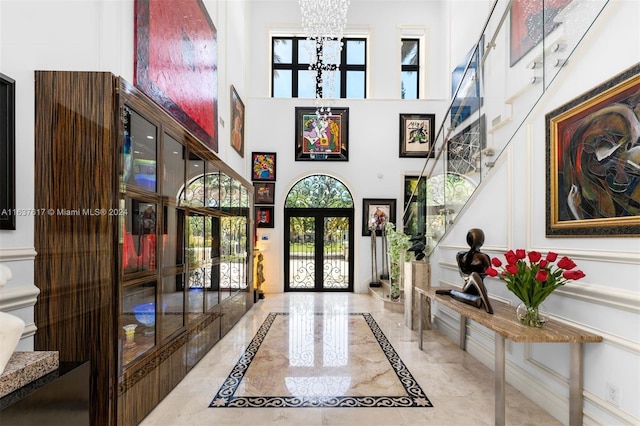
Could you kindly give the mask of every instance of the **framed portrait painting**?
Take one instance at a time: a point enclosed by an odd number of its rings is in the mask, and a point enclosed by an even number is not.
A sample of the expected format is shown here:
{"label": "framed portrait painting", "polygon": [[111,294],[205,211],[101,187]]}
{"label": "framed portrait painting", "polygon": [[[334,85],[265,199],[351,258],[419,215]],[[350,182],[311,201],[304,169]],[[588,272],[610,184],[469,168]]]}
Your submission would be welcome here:
{"label": "framed portrait painting", "polygon": [[231,93],[230,94],[231,103],[230,108],[231,128],[230,133],[230,139],[232,148],[244,159],[244,133],[245,111],[245,107],[234,86],[232,85],[230,89]]}
{"label": "framed portrait painting", "polygon": [[541,41],[543,37],[543,31],[545,36],[550,34],[559,24],[555,19],[559,12],[565,8],[572,0],[513,0],[510,12],[510,66],[513,66]]}
{"label": "framed portrait painting", "polygon": [[377,236],[381,236],[387,222],[395,224],[396,220],[396,199],[363,199],[362,236],[370,236],[373,229]]}
{"label": "framed portrait painting", "polygon": [[0,73],[0,229],[11,230],[16,230],[15,199],[15,81],[7,76]]}
{"label": "framed portrait painting", "polygon": [[399,157],[405,157],[432,158],[436,155],[433,149],[433,141],[435,130],[435,114],[400,114],[400,134]]}
{"label": "framed portrait painting", "polygon": [[545,115],[547,152],[546,159],[547,173],[546,177],[547,189],[546,233],[548,237],[567,236],[640,236],[640,163],[639,128],[637,113],[640,109],[640,65],[636,65],[577,98]]}
{"label": "framed portrait painting", "polygon": [[252,173],[252,181],[276,181],[276,152],[252,152],[252,163],[251,167]]}
{"label": "framed portrait painting", "polygon": [[274,206],[255,206],[255,223],[258,228],[274,228]]}
{"label": "framed portrait painting", "polygon": [[348,118],[349,108],[332,108],[330,114],[325,116],[316,114],[316,108],[306,107],[295,107],[295,133],[296,137],[295,148],[295,161],[348,161],[348,130],[349,122]]}
{"label": "framed portrait painting", "polygon": [[210,150],[218,153],[217,56],[217,32],[202,0],[135,0],[135,58],[134,75],[135,85],[185,127]]}
{"label": "framed portrait painting", "polygon": [[254,200],[255,204],[274,204],[275,183],[265,182],[257,182],[253,184],[255,193],[254,196]]}

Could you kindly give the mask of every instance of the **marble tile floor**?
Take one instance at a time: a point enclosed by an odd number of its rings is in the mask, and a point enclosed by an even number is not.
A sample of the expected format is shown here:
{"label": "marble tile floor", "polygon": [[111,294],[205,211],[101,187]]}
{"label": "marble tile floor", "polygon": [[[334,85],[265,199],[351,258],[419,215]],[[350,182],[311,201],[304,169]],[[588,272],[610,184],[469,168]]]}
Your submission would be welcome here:
{"label": "marble tile floor", "polygon": [[[141,422],[141,426],[218,425],[250,426],[271,425],[368,425],[400,426],[431,425],[494,425],[493,372],[436,330],[425,330],[423,351],[418,350],[417,333],[404,326],[403,314],[385,310],[379,302],[367,294],[341,293],[280,293],[266,295],[240,321],[194,368],[158,406]],[[558,421],[511,386],[507,386],[506,405],[506,424],[511,425],[560,425]]]}

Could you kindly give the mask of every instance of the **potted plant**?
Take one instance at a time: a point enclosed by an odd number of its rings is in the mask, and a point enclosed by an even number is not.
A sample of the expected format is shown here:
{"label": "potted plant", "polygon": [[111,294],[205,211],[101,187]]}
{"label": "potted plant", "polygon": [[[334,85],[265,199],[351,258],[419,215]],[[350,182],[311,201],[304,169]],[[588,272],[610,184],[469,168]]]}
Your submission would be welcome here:
{"label": "potted plant", "polygon": [[411,247],[410,237],[403,232],[395,230],[395,225],[388,221],[385,226],[385,237],[387,240],[387,252],[389,268],[389,274],[391,290],[391,299],[397,300],[400,296],[400,278],[403,271],[403,265],[407,249]]}

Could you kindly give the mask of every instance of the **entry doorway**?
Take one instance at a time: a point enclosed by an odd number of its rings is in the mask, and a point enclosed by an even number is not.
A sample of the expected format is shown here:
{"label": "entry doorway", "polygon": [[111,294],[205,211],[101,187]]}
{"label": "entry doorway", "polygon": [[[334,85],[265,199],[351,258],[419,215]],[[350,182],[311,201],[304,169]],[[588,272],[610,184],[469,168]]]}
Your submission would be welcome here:
{"label": "entry doorway", "polygon": [[285,291],[353,291],[354,212],[351,194],[341,182],[334,178],[324,175],[312,175],[301,180],[292,187],[285,202],[284,219],[284,229]]}

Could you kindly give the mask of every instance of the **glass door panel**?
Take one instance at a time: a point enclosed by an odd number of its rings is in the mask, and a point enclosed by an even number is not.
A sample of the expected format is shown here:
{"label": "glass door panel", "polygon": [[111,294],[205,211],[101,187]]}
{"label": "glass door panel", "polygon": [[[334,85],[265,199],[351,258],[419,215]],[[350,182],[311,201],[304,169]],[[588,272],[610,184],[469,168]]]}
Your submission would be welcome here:
{"label": "glass door panel", "polygon": [[156,214],[157,206],[155,203],[147,202],[125,197],[125,210],[127,214],[123,216],[124,220],[122,243],[122,267],[125,274],[139,272],[156,270],[157,253],[156,236]]}
{"label": "glass door panel", "polygon": [[288,243],[289,259],[289,276],[288,283],[290,289],[306,289],[310,290],[315,289],[316,259],[316,244],[315,217],[310,217],[296,216],[290,218],[289,225],[289,239]]}
{"label": "glass door panel", "polygon": [[161,316],[161,327],[163,340],[184,326],[184,273],[166,276],[162,279],[162,309],[159,313]]}
{"label": "glass door panel", "polygon": [[166,197],[170,200],[175,200],[178,205],[180,202],[180,198],[184,195],[185,175],[185,149],[180,143],[170,136],[166,134],[164,136],[164,147],[163,151],[164,159],[162,195]]}
{"label": "glass door panel", "polygon": [[322,283],[322,289],[347,289],[349,286],[349,257],[348,253],[349,245],[349,218],[345,217],[336,217],[326,216],[323,218],[324,224],[323,244]]}
{"label": "glass door panel", "polygon": [[156,286],[155,281],[151,281],[144,283],[125,287],[123,291],[123,298],[119,324],[119,341],[122,357],[122,361],[121,365],[124,367],[142,355],[153,347],[156,343],[155,339],[156,331],[156,298],[155,294]]}
{"label": "glass door panel", "polygon": [[124,183],[128,184],[147,191],[156,192],[156,185],[157,137],[157,127],[128,106],[124,109],[125,120],[124,129],[123,162],[123,173],[122,178]]}
{"label": "glass door panel", "polygon": [[205,262],[205,216],[191,212],[188,218],[188,263],[187,310],[189,317],[189,321],[193,320],[203,314],[204,310]]}

